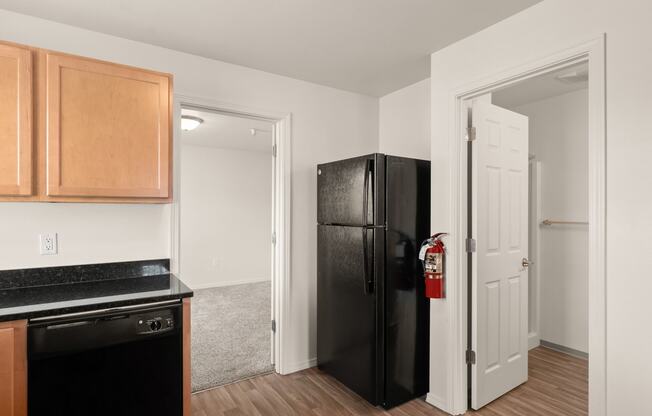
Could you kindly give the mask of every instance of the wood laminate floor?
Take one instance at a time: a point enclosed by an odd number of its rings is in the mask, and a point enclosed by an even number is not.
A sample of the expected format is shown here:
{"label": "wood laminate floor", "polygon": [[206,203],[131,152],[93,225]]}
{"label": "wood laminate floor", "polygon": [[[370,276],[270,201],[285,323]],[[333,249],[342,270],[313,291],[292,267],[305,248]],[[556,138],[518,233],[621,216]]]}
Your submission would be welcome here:
{"label": "wood laminate floor", "polygon": [[[418,399],[387,411],[372,406],[331,377],[313,368],[286,376],[270,374],[253,378],[193,395],[192,402],[193,416],[341,416],[383,415],[400,416],[442,416],[446,414]],[[587,415],[588,378],[587,361],[548,349],[540,347],[529,352],[529,381],[478,411],[466,413],[477,416],[564,416]]]}

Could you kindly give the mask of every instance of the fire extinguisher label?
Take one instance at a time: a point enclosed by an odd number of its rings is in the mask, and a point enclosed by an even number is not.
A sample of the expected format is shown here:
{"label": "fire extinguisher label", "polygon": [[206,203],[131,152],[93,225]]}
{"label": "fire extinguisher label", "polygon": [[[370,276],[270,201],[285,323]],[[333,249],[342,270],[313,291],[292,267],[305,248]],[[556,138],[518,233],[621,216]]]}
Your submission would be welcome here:
{"label": "fire extinguisher label", "polygon": [[431,273],[443,273],[443,257],[442,253],[427,253],[425,257],[425,271]]}

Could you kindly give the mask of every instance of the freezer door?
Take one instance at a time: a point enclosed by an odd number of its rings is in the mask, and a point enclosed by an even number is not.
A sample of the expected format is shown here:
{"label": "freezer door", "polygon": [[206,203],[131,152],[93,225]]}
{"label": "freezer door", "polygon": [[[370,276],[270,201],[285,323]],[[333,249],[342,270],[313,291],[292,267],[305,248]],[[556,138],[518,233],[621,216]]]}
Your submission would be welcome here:
{"label": "freezer door", "polygon": [[361,226],[382,224],[382,213],[377,211],[380,205],[376,201],[383,197],[376,183],[377,170],[383,167],[378,161],[384,159],[383,155],[373,154],[360,157],[318,165],[317,170],[318,198],[317,223],[322,224]]}
{"label": "freezer door", "polygon": [[422,241],[428,237],[430,229],[430,163],[425,161],[387,156],[386,162],[387,218],[386,245],[385,313],[386,327],[386,352],[385,407],[392,407],[427,393],[428,389],[429,359],[429,303],[424,294],[424,283],[422,266],[418,258],[418,250]]}
{"label": "freezer door", "polygon": [[380,382],[379,362],[377,320],[378,295],[381,289],[374,284],[375,277],[374,272],[375,236],[380,239],[384,233],[360,227],[319,225],[318,229],[317,346],[318,367],[333,376],[349,388],[373,404],[379,404]]}

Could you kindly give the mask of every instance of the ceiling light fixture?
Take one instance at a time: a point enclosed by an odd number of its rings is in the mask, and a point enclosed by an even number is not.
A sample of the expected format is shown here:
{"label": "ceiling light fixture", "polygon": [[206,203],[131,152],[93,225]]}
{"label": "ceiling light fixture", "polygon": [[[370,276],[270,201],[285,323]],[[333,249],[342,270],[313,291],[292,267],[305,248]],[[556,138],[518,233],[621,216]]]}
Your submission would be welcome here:
{"label": "ceiling light fixture", "polygon": [[254,136],[258,133],[272,133],[272,131],[264,130],[255,128],[251,128],[250,130],[250,134],[253,136]]}
{"label": "ceiling light fixture", "polygon": [[194,116],[186,115],[182,115],[181,118],[181,129],[185,131],[188,131],[196,129],[199,125],[203,123],[204,120],[198,117]]}
{"label": "ceiling light fixture", "polygon": [[567,84],[572,84],[577,83],[584,82],[588,81],[589,73],[587,68],[580,68],[582,69],[575,70],[560,74],[555,77],[558,81]]}

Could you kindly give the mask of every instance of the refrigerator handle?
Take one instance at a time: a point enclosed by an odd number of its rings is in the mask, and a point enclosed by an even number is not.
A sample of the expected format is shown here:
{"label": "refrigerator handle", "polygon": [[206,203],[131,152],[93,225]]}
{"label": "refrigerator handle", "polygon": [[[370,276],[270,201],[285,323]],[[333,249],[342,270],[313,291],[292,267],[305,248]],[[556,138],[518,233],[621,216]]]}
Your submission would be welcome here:
{"label": "refrigerator handle", "polygon": [[371,279],[369,267],[368,256],[368,229],[365,227],[362,228],[363,238],[363,285],[365,294],[369,294],[373,293],[373,280]]}
{"label": "refrigerator handle", "polygon": [[[365,165],[363,196],[363,219],[362,223],[364,226],[369,225],[368,210],[369,206],[369,202],[368,198],[369,194],[369,174],[372,168],[372,160],[367,158]],[[373,218],[372,223],[373,225]]]}

